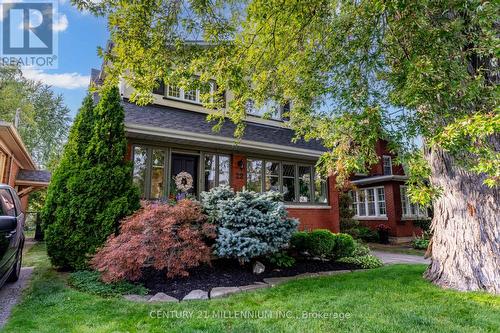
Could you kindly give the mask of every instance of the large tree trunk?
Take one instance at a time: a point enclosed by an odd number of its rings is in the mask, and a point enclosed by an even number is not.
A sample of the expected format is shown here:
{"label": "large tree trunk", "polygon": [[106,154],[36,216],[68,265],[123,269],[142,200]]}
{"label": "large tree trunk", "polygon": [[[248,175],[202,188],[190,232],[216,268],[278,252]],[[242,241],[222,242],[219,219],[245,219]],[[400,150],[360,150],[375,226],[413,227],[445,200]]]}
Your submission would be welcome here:
{"label": "large tree trunk", "polygon": [[452,156],[439,149],[433,149],[427,153],[427,158],[430,163],[432,171],[431,183],[442,188],[443,193],[434,203],[434,217],[432,223],[433,238],[431,244],[432,261],[424,275],[427,279],[442,287],[463,290],[485,290],[492,293],[500,294],[500,188],[490,188],[483,184],[484,177],[477,174],[471,173],[456,165]]}

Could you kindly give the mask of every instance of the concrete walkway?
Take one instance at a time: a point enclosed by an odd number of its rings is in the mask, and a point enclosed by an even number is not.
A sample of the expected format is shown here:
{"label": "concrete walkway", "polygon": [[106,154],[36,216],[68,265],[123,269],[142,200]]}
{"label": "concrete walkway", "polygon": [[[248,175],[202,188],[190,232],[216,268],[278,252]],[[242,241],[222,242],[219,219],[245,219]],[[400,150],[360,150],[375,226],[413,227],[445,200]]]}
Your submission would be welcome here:
{"label": "concrete walkway", "polygon": [[14,283],[6,283],[0,290],[0,329],[5,325],[13,307],[18,303],[23,290],[28,284],[30,278],[33,271],[33,267],[22,267],[21,270],[20,277],[18,281]]}
{"label": "concrete walkway", "polygon": [[395,253],[380,251],[371,251],[373,255],[374,255],[380,258],[384,264],[388,265],[393,264],[430,264],[430,259],[426,259],[422,256],[403,254]]}

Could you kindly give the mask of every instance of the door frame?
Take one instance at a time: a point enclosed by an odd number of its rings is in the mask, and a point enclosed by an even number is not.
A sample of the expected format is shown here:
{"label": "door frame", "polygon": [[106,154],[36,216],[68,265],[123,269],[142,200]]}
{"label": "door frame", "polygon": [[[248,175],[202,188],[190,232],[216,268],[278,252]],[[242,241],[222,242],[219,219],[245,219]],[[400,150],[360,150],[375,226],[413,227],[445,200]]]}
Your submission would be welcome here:
{"label": "door frame", "polygon": [[172,154],[180,155],[191,156],[197,157],[197,173],[196,190],[195,195],[198,199],[200,196],[202,184],[202,170],[204,165],[201,164],[203,154],[198,151],[194,151],[174,149],[169,149],[168,156],[168,171],[167,186],[166,193],[168,198],[171,182],[173,177],[172,172],[173,171]]}

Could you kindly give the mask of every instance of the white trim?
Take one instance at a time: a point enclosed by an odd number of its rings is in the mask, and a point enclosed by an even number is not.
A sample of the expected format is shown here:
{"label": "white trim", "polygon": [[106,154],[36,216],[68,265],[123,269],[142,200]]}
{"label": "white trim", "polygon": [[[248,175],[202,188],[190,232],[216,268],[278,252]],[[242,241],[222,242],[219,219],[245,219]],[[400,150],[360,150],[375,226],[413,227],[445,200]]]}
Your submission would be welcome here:
{"label": "white trim", "polygon": [[[353,206],[356,205],[355,213],[359,213],[359,205],[364,203],[365,211],[366,215],[357,215],[357,214],[352,217],[355,219],[364,219],[368,220],[373,219],[387,219],[387,202],[385,192],[385,187],[381,186],[374,187],[362,188],[355,191],[350,191],[351,194],[355,195],[355,201],[353,197]],[[369,215],[369,208],[368,191],[373,190],[373,202],[375,210],[375,215]],[[381,214],[379,204],[383,201],[379,201],[378,192],[381,189],[384,196],[384,202],[383,200],[385,210],[385,214]],[[359,200],[359,192],[363,190],[364,196],[364,200],[362,201]]]}
{"label": "white trim", "polygon": [[130,123],[125,123],[126,132],[150,135],[155,135],[177,139],[196,141],[206,143],[211,143],[225,145],[234,147],[252,148],[260,150],[265,150],[275,152],[286,153],[317,158],[321,156],[323,152],[319,151],[265,143],[248,140],[240,140],[237,143],[235,138],[230,138],[213,135],[204,134],[192,132],[182,131],[151,126],[147,126]]}
{"label": "white trim", "polygon": [[355,185],[365,185],[379,182],[388,181],[406,181],[408,180],[408,176],[395,175],[385,175],[383,176],[377,176],[360,179],[352,181],[351,183]]}
{"label": "white trim", "polygon": [[388,219],[388,217],[386,216],[353,216],[353,220],[354,219],[362,221],[371,220],[383,221],[387,221]]}
{"label": "white trim", "polygon": [[383,174],[386,176],[385,169],[385,159],[387,158],[389,159],[390,173],[388,174],[387,175],[393,175],[393,174],[392,157],[389,155],[383,155],[382,158],[383,165],[382,163],[383,170]]}
{"label": "white trim", "polygon": [[285,205],[285,208],[290,209],[331,209],[331,206],[321,205],[302,205],[299,204],[295,205]]}

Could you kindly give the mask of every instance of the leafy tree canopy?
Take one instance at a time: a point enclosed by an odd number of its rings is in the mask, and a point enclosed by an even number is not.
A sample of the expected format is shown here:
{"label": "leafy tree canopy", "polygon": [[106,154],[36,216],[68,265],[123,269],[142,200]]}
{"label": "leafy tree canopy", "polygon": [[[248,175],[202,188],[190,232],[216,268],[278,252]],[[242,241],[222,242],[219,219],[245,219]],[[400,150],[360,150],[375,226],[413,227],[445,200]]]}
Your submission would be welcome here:
{"label": "leafy tree canopy", "polygon": [[0,66],[0,119],[11,123],[15,123],[16,112],[19,108],[19,117],[18,130],[24,142],[34,161],[41,167],[52,168],[54,163],[58,160],[62,146],[66,138],[69,125],[69,110],[65,104],[61,95],[55,95],[50,86],[24,78],[20,69],[15,67]]}
{"label": "leafy tree canopy", "polygon": [[[107,84],[115,84],[121,76],[136,90],[131,99],[142,105],[151,101],[151,92],[160,79],[191,89],[196,83],[192,76],[199,75],[202,83],[215,78],[218,89],[213,96],[204,96],[207,108],[220,106],[219,94],[228,90],[235,94],[226,107],[208,118],[219,120],[219,125],[226,117],[237,124],[236,136],[241,136],[244,130],[245,104],[250,99],[259,104],[270,98],[280,102],[291,101],[292,107],[289,115],[292,127],[298,135],[308,139],[320,139],[329,150],[318,163],[324,172],[335,172],[340,182],[354,172],[361,172],[377,160],[374,147],[378,137],[389,139],[393,144],[392,148],[409,166],[412,185],[420,185],[420,191],[412,191],[415,200],[426,203],[437,191],[419,180],[430,173],[430,168],[416,142],[422,141],[428,149],[446,150],[463,166],[474,172],[487,174],[484,180],[490,186],[500,183],[500,159],[499,146],[500,118],[498,105],[499,57],[499,38],[498,7],[495,2],[476,0],[412,1],[390,0],[319,0],[187,1],[159,0],[130,2],[109,0],[96,1],[72,0],[79,8],[90,10],[99,15],[108,15],[112,44],[111,52],[103,52],[104,59],[113,63],[107,70]],[[205,44],[189,42],[201,39]]]}

